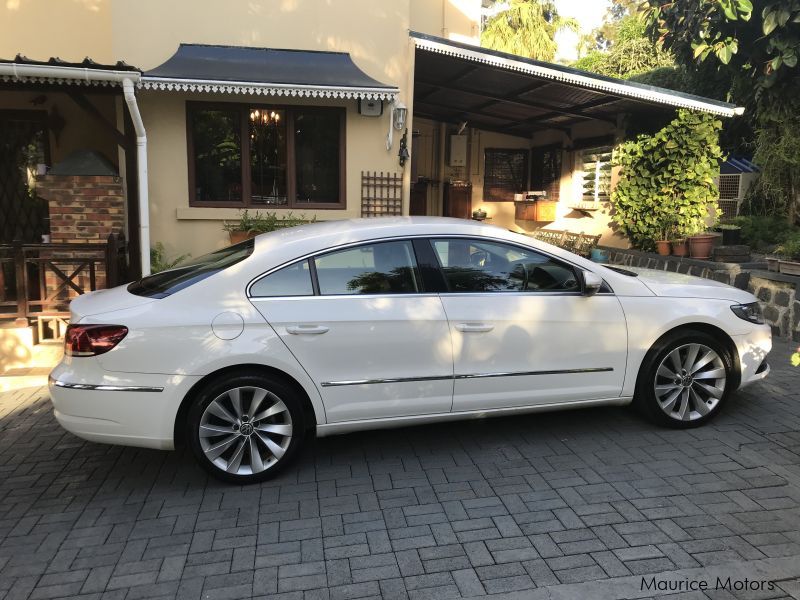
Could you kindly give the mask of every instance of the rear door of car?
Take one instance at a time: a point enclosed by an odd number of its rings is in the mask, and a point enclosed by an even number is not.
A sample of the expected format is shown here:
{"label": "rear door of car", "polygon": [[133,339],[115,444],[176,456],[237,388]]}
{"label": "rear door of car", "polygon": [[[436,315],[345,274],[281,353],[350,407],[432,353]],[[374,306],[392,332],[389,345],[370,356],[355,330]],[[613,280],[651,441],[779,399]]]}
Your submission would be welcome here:
{"label": "rear door of car", "polygon": [[253,283],[249,289],[250,298],[315,382],[323,398],[328,422],[387,418],[449,412],[452,402],[453,356],[448,322],[438,293],[426,291],[425,266],[418,260],[412,239],[393,239],[347,246],[300,260],[272,272]]}

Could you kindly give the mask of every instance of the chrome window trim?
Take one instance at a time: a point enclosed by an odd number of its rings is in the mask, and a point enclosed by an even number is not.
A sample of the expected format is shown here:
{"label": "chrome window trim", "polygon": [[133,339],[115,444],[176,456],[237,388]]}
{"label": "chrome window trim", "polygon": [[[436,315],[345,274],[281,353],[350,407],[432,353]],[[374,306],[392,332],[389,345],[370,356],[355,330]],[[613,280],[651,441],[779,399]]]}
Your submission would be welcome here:
{"label": "chrome window trim", "polygon": [[471,374],[458,374],[442,376],[428,376],[374,379],[329,381],[320,383],[321,387],[332,387],[358,385],[382,384],[449,380],[528,376],[578,374],[609,372],[613,371],[613,367],[597,367],[595,368],[587,368],[556,370],[481,373]]}
{"label": "chrome window trim", "polygon": [[139,392],[154,393],[163,392],[164,387],[146,386],[128,386],[97,384],[88,384],[63,382],[50,377],[48,382],[51,387],[59,387],[69,389],[97,391],[128,392]]}
{"label": "chrome window trim", "polygon": [[[417,296],[431,294],[428,292],[420,293],[363,295],[359,294],[328,296],[319,295],[309,296],[253,296],[250,291],[254,283],[280,269],[298,262],[334,251],[356,246],[384,241],[411,241],[417,239],[426,239],[430,241],[437,238],[449,238],[476,239],[476,234],[449,234],[426,233],[422,234],[390,236],[350,242],[324,249],[311,252],[289,260],[253,278],[247,285],[245,291],[248,300],[279,299],[302,299],[314,297],[324,298],[339,297],[354,297],[377,296],[383,297],[402,296]],[[485,236],[477,236],[478,239],[508,244],[520,248],[537,252],[553,260],[566,263],[577,269],[586,270],[585,268],[567,259],[555,256],[544,250],[504,239]],[[518,293],[529,297],[546,292],[464,292],[464,294],[495,295],[499,293]],[[610,292],[600,292],[594,295],[612,296],[616,295],[608,282],[604,279],[605,285],[609,287]],[[444,295],[453,296],[461,293],[444,292],[436,295]],[[572,295],[583,295],[579,292],[568,292]]]}

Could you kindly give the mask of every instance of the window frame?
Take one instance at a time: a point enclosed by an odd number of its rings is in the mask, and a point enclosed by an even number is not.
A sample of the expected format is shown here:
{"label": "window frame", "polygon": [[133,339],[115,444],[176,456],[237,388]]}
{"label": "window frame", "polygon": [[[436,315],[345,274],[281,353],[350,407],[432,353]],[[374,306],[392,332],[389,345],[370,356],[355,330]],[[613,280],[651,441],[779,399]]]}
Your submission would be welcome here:
{"label": "window frame", "polygon": [[[185,106],[188,175],[188,194],[190,207],[209,208],[225,208],[271,210],[343,210],[347,208],[346,181],[346,107],[338,107],[274,104],[259,102],[226,102],[186,101]],[[220,110],[235,111],[239,113],[240,121],[241,156],[241,196],[239,202],[211,201],[197,200],[194,145],[192,125],[192,117],[195,112],[202,110]],[[297,187],[294,118],[298,111],[337,114],[339,121],[339,199],[335,202],[298,202],[296,198]],[[251,151],[248,125],[250,110],[255,109],[261,110],[265,108],[284,111],[286,122],[286,154],[287,158],[286,177],[287,205],[275,205],[254,203],[251,197],[252,187],[250,157]]]}
{"label": "window frame", "polygon": [[[514,201],[514,193],[523,193],[528,190],[530,185],[531,165],[531,148],[504,148],[490,147],[484,148],[483,163],[483,180],[482,197],[484,202],[510,202]],[[522,183],[522,189],[518,192],[511,192],[511,197],[507,198],[491,198],[487,196],[487,171],[486,167],[487,157],[490,153],[495,154],[523,154],[525,158],[522,176],[524,180]]]}
{"label": "window frame", "polygon": [[[534,296],[538,295],[555,296],[582,296],[584,292],[584,284],[583,269],[578,265],[534,248],[499,239],[464,236],[445,235],[436,237],[430,236],[426,238],[436,261],[441,276],[443,288],[437,293],[450,296],[457,295],[465,295],[469,296],[476,295],[484,296],[509,295],[517,295]],[[502,245],[522,251],[540,255],[562,267],[570,269],[574,274],[580,286],[578,290],[519,290],[497,291],[451,291],[444,267],[435,248],[434,241],[448,241],[451,240],[465,240],[469,242],[486,243]]]}
{"label": "window frame", "polygon": [[[427,252],[433,252],[431,244],[423,237],[405,237],[365,240],[316,251],[287,261],[253,278],[246,286],[246,294],[248,298],[255,301],[279,299],[283,300],[292,299],[298,300],[313,298],[358,298],[381,297],[405,297],[437,294],[445,282],[439,284],[436,277],[441,275],[440,267],[436,264],[430,264],[430,260],[436,258]],[[360,247],[388,242],[407,242],[411,244],[419,279],[419,291],[402,293],[337,294],[321,294],[315,259],[336,252],[356,249]],[[252,289],[256,283],[276,272],[304,261],[308,262],[313,291],[313,295],[293,296],[257,296],[252,294]]]}

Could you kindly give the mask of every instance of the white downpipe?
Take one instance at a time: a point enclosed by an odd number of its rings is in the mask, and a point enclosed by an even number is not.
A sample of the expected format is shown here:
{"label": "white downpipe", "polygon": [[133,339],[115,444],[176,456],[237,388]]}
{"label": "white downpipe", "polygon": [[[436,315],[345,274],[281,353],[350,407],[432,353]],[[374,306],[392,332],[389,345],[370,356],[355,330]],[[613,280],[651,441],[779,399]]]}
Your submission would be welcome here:
{"label": "white downpipe", "polygon": [[139,241],[141,257],[141,266],[142,276],[150,275],[150,239],[147,152],[147,142],[146,133],[139,109],[134,90],[134,83],[130,77],[122,80],[123,93],[132,121],[136,135],[137,159],[138,204],[139,214]]}

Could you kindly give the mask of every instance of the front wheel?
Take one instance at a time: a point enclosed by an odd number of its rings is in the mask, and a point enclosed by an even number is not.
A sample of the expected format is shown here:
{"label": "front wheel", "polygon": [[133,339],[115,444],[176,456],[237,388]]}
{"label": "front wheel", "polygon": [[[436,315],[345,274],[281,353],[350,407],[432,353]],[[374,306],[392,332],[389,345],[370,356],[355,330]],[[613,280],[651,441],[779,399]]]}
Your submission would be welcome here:
{"label": "front wheel", "polygon": [[302,408],[295,392],[281,381],[258,375],[241,374],[224,377],[213,382],[203,390],[190,410],[187,421],[187,438],[198,461],[211,475],[224,481],[240,484],[256,483],[272,477],[289,461],[302,443],[305,431]]}
{"label": "front wheel", "polygon": [[726,347],[712,336],[700,331],[683,331],[669,336],[663,340],[646,355],[637,382],[635,403],[650,419],[659,424],[675,428],[686,428],[699,426],[711,419],[718,413],[731,391],[734,371],[733,359]]}

